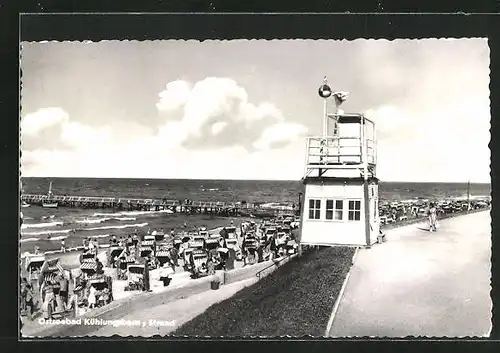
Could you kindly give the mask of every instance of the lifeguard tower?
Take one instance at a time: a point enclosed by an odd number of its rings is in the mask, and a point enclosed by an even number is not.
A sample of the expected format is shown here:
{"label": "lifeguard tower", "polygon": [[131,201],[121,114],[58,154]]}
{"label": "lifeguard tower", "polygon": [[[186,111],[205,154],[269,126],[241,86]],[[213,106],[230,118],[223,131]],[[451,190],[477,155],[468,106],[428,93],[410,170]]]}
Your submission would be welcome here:
{"label": "lifeguard tower", "polygon": [[[304,185],[300,227],[300,244],[326,246],[341,245],[370,246],[378,240],[380,226],[378,208],[378,180],[376,176],[376,144],[375,123],[361,114],[345,114],[339,108],[348,95],[344,92],[332,92],[325,77],[323,84],[318,91],[324,102],[323,137],[307,137],[306,142],[306,157],[303,181]],[[329,97],[335,98],[335,113],[328,114]]]}

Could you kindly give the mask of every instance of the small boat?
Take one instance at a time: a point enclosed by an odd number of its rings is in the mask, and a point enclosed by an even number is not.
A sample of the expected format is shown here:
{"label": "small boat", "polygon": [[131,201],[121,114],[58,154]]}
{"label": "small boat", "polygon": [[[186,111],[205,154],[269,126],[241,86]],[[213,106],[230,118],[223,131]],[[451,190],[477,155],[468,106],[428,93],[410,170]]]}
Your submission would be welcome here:
{"label": "small boat", "polygon": [[24,201],[23,201],[21,206],[24,208],[28,207],[32,206],[31,205],[27,203]]}
{"label": "small boat", "polygon": [[49,188],[47,196],[48,196],[48,199],[43,201],[42,202],[42,207],[47,208],[58,208],[58,203],[57,201],[53,201],[51,200],[53,196],[52,189],[52,182],[50,182]]}
{"label": "small boat", "polygon": [[58,202],[53,202],[45,201],[42,203],[42,207],[47,208],[58,208]]}

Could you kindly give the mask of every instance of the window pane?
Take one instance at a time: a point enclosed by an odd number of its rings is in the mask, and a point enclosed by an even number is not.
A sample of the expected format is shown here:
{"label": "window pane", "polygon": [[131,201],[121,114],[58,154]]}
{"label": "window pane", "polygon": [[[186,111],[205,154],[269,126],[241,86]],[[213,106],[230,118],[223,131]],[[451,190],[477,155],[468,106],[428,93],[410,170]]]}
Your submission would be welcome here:
{"label": "window pane", "polygon": [[342,211],[336,210],[335,213],[335,220],[342,220]]}
{"label": "window pane", "polygon": [[361,210],[361,201],[355,201],[355,206],[356,208],[354,209],[358,210]]}
{"label": "window pane", "polygon": [[309,219],[314,219],[314,210],[309,210]]}
{"label": "window pane", "polygon": [[342,210],[343,208],[343,202],[342,200],[338,200],[337,199],[335,208],[338,210]]}
{"label": "window pane", "polygon": [[349,210],[353,210],[354,208],[354,201],[349,201]]}
{"label": "window pane", "polygon": [[316,200],[310,199],[309,202],[309,208],[314,208],[314,201]]}
{"label": "window pane", "polygon": [[333,209],[333,200],[327,200],[326,203],[326,208],[329,209]]}
{"label": "window pane", "polygon": [[328,220],[332,220],[333,218],[333,211],[331,211],[327,210],[326,213],[326,219]]}
{"label": "window pane", "polygon": [[358,221],[360,220],[360,213],[362,212],[358,211],[355,211],[355,220]]}
{"label": "window pane", "polygon": [[348,214],[348,220],[354,220],[354,211],[349,211]]}
{"label": "window pane", "polygon": [[316,200],[316,207],[314,208],[320,209],[321,207],[321,200]]}
{"label": "window pane", "polygon": [[316,210],[315,213],[315,219],[320,219],[320,210]]}

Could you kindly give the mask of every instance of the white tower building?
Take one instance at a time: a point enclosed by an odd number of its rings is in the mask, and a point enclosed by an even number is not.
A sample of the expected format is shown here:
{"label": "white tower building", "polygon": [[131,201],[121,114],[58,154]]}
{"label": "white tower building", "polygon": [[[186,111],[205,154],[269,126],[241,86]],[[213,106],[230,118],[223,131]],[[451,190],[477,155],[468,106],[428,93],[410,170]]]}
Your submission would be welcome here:
{"label": "white tower building", "polygon": [[[324,246],[343,245],[370,246],[378,240],[380,225],[378,207],[378,180],[376,176],[376,161],[377,163],[375,123],[361,114],[345,114],[338,108],[347,97],[347,92],[332,92],[325,77],[324,83],[318,91],[324,101],[323,137],[307,137],[306,142],[306,153],[305,170],[303,180],[304,184],[300,227],[300,245],[319,245]],[[332,114],[328,113],[328,101],[331,96],[335,99],[336,111]]]}

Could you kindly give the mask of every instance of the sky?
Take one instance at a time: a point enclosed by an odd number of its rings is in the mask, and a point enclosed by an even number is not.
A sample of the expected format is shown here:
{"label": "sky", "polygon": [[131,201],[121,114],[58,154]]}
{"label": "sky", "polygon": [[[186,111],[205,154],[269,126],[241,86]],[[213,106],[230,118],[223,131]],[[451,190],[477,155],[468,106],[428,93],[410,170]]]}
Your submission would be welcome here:
{"label": "sky", "polygon": [[70,177],[230,179],[300,180],[304,174],[305,136],[321,136],[324,103],[317,93],[325,75],[332,90],[350,92],[342,107],[345,112],[364,114],[376,122],[378,149],[377,177],[383,181],[446,182],[490,182],[490,151],[489,48],[486,39],[379,40],[294,40],[176,41],[28,42],[21,44],[21,171],[23,176]]}

